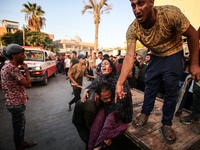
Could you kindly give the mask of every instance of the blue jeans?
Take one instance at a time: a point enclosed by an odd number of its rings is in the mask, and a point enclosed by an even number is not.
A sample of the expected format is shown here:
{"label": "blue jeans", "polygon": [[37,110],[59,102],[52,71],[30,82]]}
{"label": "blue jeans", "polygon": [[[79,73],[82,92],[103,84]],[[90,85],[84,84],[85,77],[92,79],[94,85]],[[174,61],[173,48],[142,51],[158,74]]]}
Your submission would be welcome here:
{"label": "blue jeans", "polygon": [[172,121],[176,105],[176,101],[178,94],[178,85],[182,75],[183,71],[183,51],[174,54],[170,56],[163,57],[159,57],[151,54],[151,58],[145,74],[145,83],[144,98],[144,102],[143,104],[141,113],[145,114],[149,116],[154,106],[156,96],[159,88],[164,77],[165,96],[164,99],[163,109],[163,113],[162,124],[165,125],[172,125]]}
{"label": "blue jeans", "polygon": [[21,145],[23,140],[24,140],[25,123],[25,112],[26,106],[24,105],[12,106],[14,105],[7,105],[7,110],[11,113],[12,117],[12,124],[14,132],[13,135],[13,139],[16,147],[20,146]]}

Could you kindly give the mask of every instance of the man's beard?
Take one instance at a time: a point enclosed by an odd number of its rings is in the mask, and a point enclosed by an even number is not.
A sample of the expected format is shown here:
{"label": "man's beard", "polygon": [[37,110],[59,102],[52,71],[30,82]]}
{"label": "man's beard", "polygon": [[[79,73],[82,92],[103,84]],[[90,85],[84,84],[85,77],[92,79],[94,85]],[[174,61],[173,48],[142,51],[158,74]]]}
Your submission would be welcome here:
{"label": "man's beard", "polygon": [[111,101],[107,102],[103,102],[100,97],[100,101],[99,99],[101,105],[106,106],[110,106],[111,105]]}
{"label": "man's beard", "polygon": [[20,61],[22,60],[18,61],[18,62],[20,65],[24,63],[24,61]]}

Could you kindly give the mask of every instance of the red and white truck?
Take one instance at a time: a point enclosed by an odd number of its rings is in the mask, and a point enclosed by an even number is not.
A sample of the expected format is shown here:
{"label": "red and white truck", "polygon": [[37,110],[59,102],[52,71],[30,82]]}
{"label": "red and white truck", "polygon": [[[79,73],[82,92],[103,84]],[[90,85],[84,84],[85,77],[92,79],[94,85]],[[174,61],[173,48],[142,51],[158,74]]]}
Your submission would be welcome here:
{"label": "red and white truck", "polygon": [[[54,59],[54,55],[51,51],[45,50],[41,47],[29,46],[21,46],[25,49],[25,53],[26,57],[24,63],[26,63],[28,66],[30,73],[32,83],[33,82],[38,82],[38,81],[42,82],[43,85],[47,85],[48,83],[48,77],[52,76],[56,76],[57,69],[56,66],[56,60]],[[25,74],[23,67],[19,67],[20,71],[24,74]]]}

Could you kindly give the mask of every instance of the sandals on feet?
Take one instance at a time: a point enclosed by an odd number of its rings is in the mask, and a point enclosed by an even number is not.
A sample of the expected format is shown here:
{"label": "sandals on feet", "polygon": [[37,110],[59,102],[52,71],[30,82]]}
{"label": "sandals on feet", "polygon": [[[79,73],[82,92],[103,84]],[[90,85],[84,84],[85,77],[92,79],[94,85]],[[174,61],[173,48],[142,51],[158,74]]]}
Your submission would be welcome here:
{"label": "sandals on feet", "polygon": [[[175,143],[176,139],[176,136],[173,129],[169,127],[163,126],[162,125],[161,130],[163,135],[166,141],[170,144],[171,144]],[[173,140],[169,140],[168,137],[172,138],[174,135],[175,139]],[[172,131],[170,132],[168,134],[168,131]]]}
{"label": "sandals on feet", "polygon": [[[143,126],[145,123],[146,125],[146,123],[148,119],[141,116],[141,115],[137,117],[136,116],[136,120],[134,120],[133,119],[132,124],[135,128]],[[138,123],[135,123],[136,122]],[[138,124],[140,125],[137,125]]]}

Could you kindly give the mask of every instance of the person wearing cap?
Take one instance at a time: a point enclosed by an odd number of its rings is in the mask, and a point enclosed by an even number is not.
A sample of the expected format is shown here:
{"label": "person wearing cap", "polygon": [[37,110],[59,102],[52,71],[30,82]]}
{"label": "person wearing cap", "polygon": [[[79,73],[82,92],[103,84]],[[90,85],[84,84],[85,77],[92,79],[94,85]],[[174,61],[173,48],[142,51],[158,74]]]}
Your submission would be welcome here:
{"label": "person wearing cap", "polygon": [[75,97],[68,103],[69,111],[71,111],[71,106],[73,103],[77,103],[77,102],[80,98],[81,91],[82,87],[80,86],[82,86],[83,76],[85,76],[89,78],[95,78],[95,76],[91,76],[87,74],[87,67],[85,65],[85,57],[86,59],[85,55],[81,54],[78,57],[79,63],[74,65],[69,71],[68,74],[68,76],[72,83],[72,86],[74,94]]}
{"label": "person wearing cap", "polygon": [[[13,137],[16,149],[17,150],[23,150],[24,148],[33,146],[37,144],[36,142],[31,142],[29,143],[24,141],[25,117],[25,110],[26,108],[25,103],[27,102],[28,98],[27,94],[26,93],[25,87],[31,87],[31,80],[29,70],[27,64],[22,63],[25,59],[25,57],[24,48],[17,44],[11,44],[7,46],[5,51],[2,51],[4,55],[9,58],[10,62],[5,64],[2,68],[1,71],[2,90],[5,96],[6,100],[5,104],[7,108],[7,110],[11,113],[12,117],[12,123],[14,132]],[[17,67],[20,65],[24,68],[25,72],[25,78]]]}

